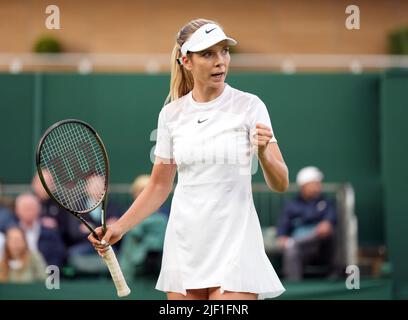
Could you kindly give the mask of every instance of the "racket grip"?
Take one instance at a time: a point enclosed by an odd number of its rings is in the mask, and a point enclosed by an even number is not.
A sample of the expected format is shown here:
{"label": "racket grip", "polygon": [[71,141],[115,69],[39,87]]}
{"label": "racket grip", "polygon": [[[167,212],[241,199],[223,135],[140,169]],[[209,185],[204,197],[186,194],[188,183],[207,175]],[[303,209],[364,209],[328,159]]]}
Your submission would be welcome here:
{"label": "racket grip", "polygon": [[104,253],[103,258],[107,265],[114,283],[117,290],[117,293],[119,297],[124,297],[130,294],[130,290],[125,280],[117,259],[115,254],[111,246],[108,246],[108,250]]}

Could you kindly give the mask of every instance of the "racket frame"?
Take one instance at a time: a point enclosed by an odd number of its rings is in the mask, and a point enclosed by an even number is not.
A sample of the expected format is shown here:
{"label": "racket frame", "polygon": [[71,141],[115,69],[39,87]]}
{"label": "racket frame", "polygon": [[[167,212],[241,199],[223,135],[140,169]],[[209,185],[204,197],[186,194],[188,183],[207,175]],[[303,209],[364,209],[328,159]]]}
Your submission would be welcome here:
{"label": "racket frame", "polygon": [[[82,216],[82,215],[90,212],[102,204],[101,221],[103,233],[104,235],[106,231],[106,215],[107,203],[108,185],[110,169],[109,162],[106,149],[100,137],[94,128],[84,121],[75,119],[65,119],[67,120],[58,121],[47,129],[40,140],[36,150],[36,166],[39,177],[44,188],[52,200],[54,200],[59,206],[73,215],[81,221],[86,226],[96,239],[99,239],[94,229]],[[78,123],[86,127],[95,135],[97,143],[98,143],[102,150],[105,164],[105,193],[99,202],[98,202],[91,208],[80,213],[66,207],[55,198],[46,183],[42,172],[40,155],[43,144],[44,141],[51,132],[58,127],[68,123]],[[130,294],[130,290],[127,285],[114,252],[111,245],[107,245],[107,250],[103,256],[103,258],[108,266],[110,272],[117,290],[118,297],[124,297]]]}
{"label": "racket frame", "polygon": [[[38,174],[43,186],[50,198],[56,202],[60,207],[69,212],[82,222],[88,229],[93,235],[97,240],[98,237],[94,229],[81,215],[86,214],[92,211],[96,208],[102,203],[101,223],[104,234],[106,231],[106,216],[107,202],[108,186],[109,176],[110,172],[109,161],[106,149],[100,137],[94,128],[87,123],[81,120],[75,119],[66,119],[57,122],[48,128],[43,135],[40,140],[37,147],[36,152],[36,165]],[[84,211],[79,213],[66,207],[62,204],[56,199],[46,183],[44,177],[42,173],[41,162],[41,150],[43,146],[44,141],[52,131],[58,127],[68,123],[78,123],[84,126],[88,129],[95,135],[97,143],[98,143],[102,150],[103,155],[105,164],[105,180],[104,184],[105,189],[105,193],[99,202],[90,209]]]}

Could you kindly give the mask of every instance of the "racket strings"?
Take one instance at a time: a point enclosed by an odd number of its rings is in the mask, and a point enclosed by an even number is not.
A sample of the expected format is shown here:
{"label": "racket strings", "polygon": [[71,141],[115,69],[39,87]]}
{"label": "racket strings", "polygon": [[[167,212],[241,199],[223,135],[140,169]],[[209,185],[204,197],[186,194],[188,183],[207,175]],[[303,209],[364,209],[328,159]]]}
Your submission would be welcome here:
{"label": "racket strings", "polygon": [[[86,187],[86,182],[82,179],[75,181],[78,177],[78,168],[81,164],[81,160],[74,157],[78,155],[77,152],[70,152],[74,146],[77,147],[79,143],[73,144],[75,145],[60,143],[66,140],[59,138],[58,132],[54,132],[54,139],[59,142],[56,149],[60,148],[65,154],[66,157],[62,158],[64,167],[68,166],[69,170],[63,171],[60,177],[61,184],[57,183],[58,188],[58,192],[62,197],[66,205],[79,209],[86,208],[88,207],[87,198],[83,191]],[[70,135],[75,134],[72,141],[77,141],[75,142],[84,141],[90,138],[85,136],[83,131],[78,130],[79,125],[72,130],[67,131],[62,127],[60,129],[61,133],[66,137]],[[79,184],[76,188],[60,188],[72,180]],[[69,165],[73,161],[77,161],[78,159],[80,163],[76,163],[76,172],[72,170]],[[89,147],[89,143],[87,150],[83,150],[88,153],[90,152]],[[84,159],[82,154],[83,153],[79,153],[82,157],[80,158]],[[85,132],[89,134],[86,130]]]}
{"label": "racket strings", "polygon": [[[69,145],[64,145],[59,137],[58,131],[61,131],[61,128],[59,128],[50,133],[48,143],[44,144],[44,157],[45,161],[51,161],[57,158],[54,155],[63,153],[65,158],[58,158],[58,161],[63,161],[58,165],[66,165],[73,161],[72,152],[71,155],[68,152]],[[56,167],[50,165],[51,169],[51,173],[55,181],[55,185],[57,193],[62,199],[63,204],[71,208],[74,206],[66,200],[73,199],[69,202],[73,202],[77,201],[81,202],[78,206],[84,206],[83,200],[82,198],[78,200],[75,196],[73,190],[67,188],[64,193],[61,186],[64,182],[68,181],[68,178],[73,179],[72,174],[69,178],[69,171],[62,171]],[[77,182],[81,184],[79,188],[84,188],[82,180]],[[72,134],[73,129],[69,131],[71,132],[66,132],[66,134]],[[50,157],[46,157],[47,153]]]}
{"label": "racket strings", "polygon": [[[73,141],[85,141],[89,140],[96,143],[93,143],[88,144],[85,153],[90,154],[89,146],[93,147],[93,155],[97,154],[94,147],[95,144],[98,146],[97,151],[99,146],[95,140],[93,135],[87,130],[78,130],[85,128],[78,125],[76,125],[73,130],[75,134]],[[77,191],[86,189],[86,183],[84,179],[81,179],[76,182],[79,183],[79,188],[68,189],[69,191],[73,191],[69,194],[71,201],[75,199],[79,201],[81,206],[84,208],[88,207],[86,199],[88,197],[81,196],[82,190],[78,195]],[[80,160],[75,169],[76,171],[68,170],[64,172],[72,175],[64,179],[74,179],[78,178],[78,170],[83,169],[78,167],[78,165],[84,167]],[[66,162],[71,163],[76,160],[75,157],[78,154],[74,152],[70,152],[70,157],[66,159]],[[102,152],[99,152],[99,160],[103,161],[103,157]],[[102,194],[104,190],[102,185],[99,193]],[[82,155],[82,159],[84,159],[83,153],[79,153],[79,155]],[[96,203],[100,199],[94,199]],[[91,208],[94,204],[90,204]],[[69,134],[66,131],[65,134]],[[95,188],[95,185],[92,186]]]}
{"label": "racket strings", "polygon": [[106,169],[104,153],[95,135],[85,126],[79,123],[65,123],[52,130],[44,140],[40,155],[40,160],[42,171],[47,170],[51,175],[53,182],[53,187],[49,188],[55,198],[66,207],[76,212],[87,212],[95,208],[101,201],[106,191],[105,183],[106,179]]}
{"label": "racket strings", "polygon": [[[50,143],[44,145],[44,150],[47,151],[47,148],[50,148],[49,152],[44,152],[44,160],[49,162],[55,160],[55,154],[61,153],[61,150],[64,154],[64,158],[59,159],[65,163],[72,163],[77,156],[82,158],[84,157],[82,153],[77,154],[74,152],[72,152],[72,147],[60,143],[60,139],[58,135],[57,137],[55,132],[51,132],[54,136]],[[71,172],[67,170],[65,174],[61,178],[61,180],[70,179],[74,178],[74,176],[68,176]],[[94,150],[95,154],[98,156],[97,161],[104,161],[102,153],[98,153]],[[72,134],[72,131],[68,132],[65,134]],[[57,148],[54,147],[54,143],[55,144]],[[79,163],[85,163],[80,161]],[[50,155],[50,157],[46,156]]]}

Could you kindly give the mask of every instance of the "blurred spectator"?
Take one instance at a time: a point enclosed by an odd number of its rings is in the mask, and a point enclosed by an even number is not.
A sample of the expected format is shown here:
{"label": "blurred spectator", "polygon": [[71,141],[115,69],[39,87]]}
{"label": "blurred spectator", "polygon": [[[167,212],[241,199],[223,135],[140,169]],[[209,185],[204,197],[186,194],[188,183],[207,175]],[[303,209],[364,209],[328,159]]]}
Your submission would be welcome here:
{"label": "blurred spectator", "polygon": [[[154,213],[132,229],[123,237],[120,258],[120,262],[122,270],[125,276],[130,279],[139,274],[148,273],[153,274],[159,271],[161,263],[164,237],[167,224],[167,216],[159,211]],[[147,185],[150,179],[150,175],[141,175],[136,178],[131,188],[131,194],[135,200]]]}
{"label": "blurred spectator", "polygon": [[334,229],[336,222],[336,212],[334,203],[325,196],[322,192],[322,186],[323,174],[317,167],[305,167],[297,174],[297,183],[300,188],[300,192],[295,198],[286,204],[280,217],[278,225],[277,240],[278,247],[283,251],[283,270],[285,278],[289,280],[299,280],[303,278],[304,274],[304,267],[311,264],[322,265],[326,265],[331,269],[334,265]]}
{"label": "blurred spectator", "polygon": [[65,247],[60,234],[55,226],[45,226],[40,218],[41,205],[37,197],[31,194],[23,194],[16,197],[15,208],[15,212],[20,226],[25,232],[27,240],[28,246],[32,252],[40,251],[48,265],[55,265],[59,267],[63,266],[65,259]]}
{"label": "blurred spectator", "polygon": [[2,207],[0,204],[0,233],[5,233],[6,230],[10,227],[16,224],[12,211],[8,208],[6,207]]}
{"label": "blurred spectator", "polygon": [[4,245],[5,237],[4,235],[7,229],[17,224],[15,220],[12,212],[8,207],[4,207],[0,205],[0,259],[1,259],[4,249]]}
{"label": "blurred spectator", "polygon": [[15,226],[8,229],[6,233],[6,237],[4,255],[0,263],[0,282],[26,283],[44,280],[46,276],[45,270],[46,266],[43,258],[40,253],[36,252],[30,251],[25,237],[24,232],[21,228]]}
{"label": "blurred spectator", "polygon": [[7,208],[5,209],[13,210],[14,206],[14,203],[13,198],[8,196],[4,195],[3,185],[3,181],[4,180],[0,179],[0,208]]}
{"label": "blurred spectator", "polygon": [[13,225],[15,225],[15,221],[12,210],[12,201],[7,198],[3,196],[3,185],[1,179],[0,181],[0,234],[2,233],[4,234],[7,229]]}
{"label": "blurred spectator", "polygon": [[[70,218],[67,223],[68,229],[67,231],[69,248],[68,249],[68,257],[71,262],[77,256],[92,254],[95,254],[95,250],[87,238],[90,232],[85,225],[75,218]],[[88,199],[83,200],[93,203],[98,202],[101,194],[101,188],[104,188],[104,178],[97,175],[93,175],[88,178],[86,187],[88,195],[87,194]],[[119,207],[114,203],[116,202],[107,200],[106,222],[108,225],[113,223],[119,218],[122,213]],[[102,209],[100,205],[88,214],[82,216],[90,225],[96,227],[101,225],[101,215]],[[116,243],[114,247],[115,251],[119,249],[120,243]]]}
{"label": "blurred spectator", "polygon": [[4,252],[5,237],[3,233],[1,231],[0,234],[0,260],[2,259]]}
{"label": "blurred spectator", "polygon": [[134,201],[143,190],[147,185],[149,181],[151,175],[145,174],[136,177],[131,186],[130,192],[132,196],[132,198]]}
{"label": "blurred spectator", "polygon": [[[67,221],[70,217],[68,212],[60,207],[56,202],[51,199],[46,191],[43,186],[37,173],[33,178],[31,186],[34,193],[40,201],[41,205],[41,211],[40,215],[43,225],[50,228],[54,228],[58,229],[65,243],[69,242],[68,241],[67,228]],[[42,172],[44,179],[47,183],[48,186],[52,186],[52,176],[48,170],[44,169]]]}

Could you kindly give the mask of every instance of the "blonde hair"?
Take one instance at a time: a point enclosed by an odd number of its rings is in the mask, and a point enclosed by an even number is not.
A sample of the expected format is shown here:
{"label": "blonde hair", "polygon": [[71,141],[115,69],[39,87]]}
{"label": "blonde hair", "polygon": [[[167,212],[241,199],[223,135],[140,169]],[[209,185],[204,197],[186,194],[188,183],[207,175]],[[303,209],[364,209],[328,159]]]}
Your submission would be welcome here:
{"label": "blonde hair", "polygon": [[137,177],[132,184],[130,191],[133,197],[136,198],[137,195],[140,194],[147,185],[149,181],[150,177],[150,175],[145,174]]}
{"label": "blonde hair", "polygon": [[190,36],[197,30],[204,25],[211,23],[216,24],[220,26],[219,24],[213,21],[199,18],[192,20],[180,29],[176,37],[176,43],[173,49],[171,56],[171,71],[170,90],[164,104],[166,104],[179,98],[185,95],[192,90],[194,85],[194,81],[191,73],[178,63],[178,59],[181,58],[181,47]]}

